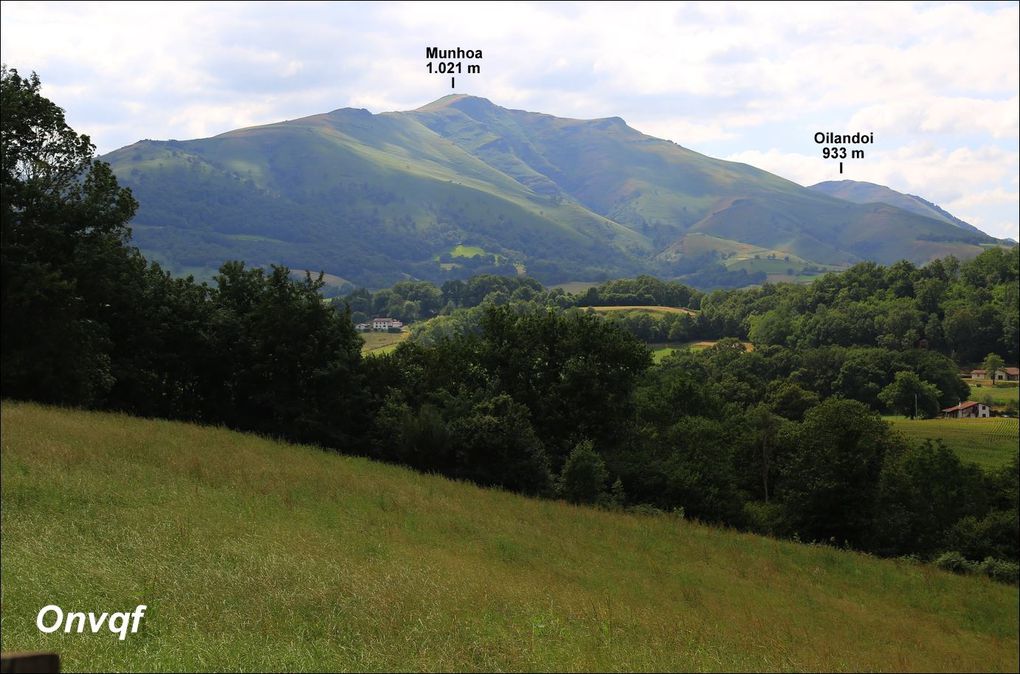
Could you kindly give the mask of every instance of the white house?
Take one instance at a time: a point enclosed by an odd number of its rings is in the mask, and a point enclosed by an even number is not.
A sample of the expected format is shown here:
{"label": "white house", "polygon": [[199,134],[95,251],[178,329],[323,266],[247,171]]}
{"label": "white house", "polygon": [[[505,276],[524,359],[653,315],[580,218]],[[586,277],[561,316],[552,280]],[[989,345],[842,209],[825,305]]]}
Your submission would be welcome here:
{"label": "white house", "polygon": [[403,327],[403,323],[398,320],[386,317],[378,317],[372,319],[371,326],[373,331],[385,331],[392,328],[399,329]]}
{"label": "white house", "polygon": [[985,404],[974,401],[967,401],[952,407],[946,408],[942,410],[943,416],[947,418],[985,418],[990,417],[990,408]]}
{"label": "white house", "polygon": [[[995,382],[1008,382],[1020,380],[1020,368],[1014,367],[1004,367],[995,371]],[[971,379],[987,379],[987,371],[983,369],[976,369],[971,371]]]}

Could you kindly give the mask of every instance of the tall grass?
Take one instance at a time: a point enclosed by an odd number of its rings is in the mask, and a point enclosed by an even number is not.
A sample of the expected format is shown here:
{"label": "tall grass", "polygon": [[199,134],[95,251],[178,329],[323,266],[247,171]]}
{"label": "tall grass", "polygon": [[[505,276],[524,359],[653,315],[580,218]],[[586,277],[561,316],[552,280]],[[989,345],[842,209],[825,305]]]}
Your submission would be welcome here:
{"label": "tall grass", "polygon": [[[2,649],[57,649],[68,670],[586,670],[1018,670],[1017,588],[917,565],[736,533],[663,517],[627,515],[520,497],[389,466],[213,428],[5,402],[2,407]],[[113,634],[40,634],[35,614],[48,603],[79,611],[121,611],[148,604],[141,630],[121,643]]]}

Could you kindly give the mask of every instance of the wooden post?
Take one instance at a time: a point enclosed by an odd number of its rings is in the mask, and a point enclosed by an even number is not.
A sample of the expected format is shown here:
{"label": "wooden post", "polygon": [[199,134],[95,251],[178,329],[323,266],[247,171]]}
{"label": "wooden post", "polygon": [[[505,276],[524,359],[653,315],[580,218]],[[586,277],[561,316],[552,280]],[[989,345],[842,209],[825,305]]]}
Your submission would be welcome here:
{"label": "wooden post", "polygon": [[15,652],[0,654],[0,674],[29,674],[60,673],[60,659],[57,653],[50,652],[20,653]]}

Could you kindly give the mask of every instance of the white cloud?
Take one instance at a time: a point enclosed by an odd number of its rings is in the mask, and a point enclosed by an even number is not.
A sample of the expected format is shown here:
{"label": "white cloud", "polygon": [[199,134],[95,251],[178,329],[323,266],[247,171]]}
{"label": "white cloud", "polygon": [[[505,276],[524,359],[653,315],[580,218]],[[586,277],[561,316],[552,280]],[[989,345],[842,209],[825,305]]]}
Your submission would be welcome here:
{"label": "white cloud", "polygon": [[987,214],[997,212],[1015,212],[1020,195],[1016,188],[1014,167],[1020,162],[1020,154],[992,146],[946,150],[926,143],[887,151],[869,151],[863,160],[844,161],[844,173],[840,174],[838,162],[823,159],[818,155],[784,152],[778,149],[745,151],[728,155],[725,159],[754,165],[806,186],[828,180],[857,180],[881,184],[903,193],[916,194],[939,205],[955,215],[997,237],[1019,237],[1016,220],[998,216],[992,221]]}

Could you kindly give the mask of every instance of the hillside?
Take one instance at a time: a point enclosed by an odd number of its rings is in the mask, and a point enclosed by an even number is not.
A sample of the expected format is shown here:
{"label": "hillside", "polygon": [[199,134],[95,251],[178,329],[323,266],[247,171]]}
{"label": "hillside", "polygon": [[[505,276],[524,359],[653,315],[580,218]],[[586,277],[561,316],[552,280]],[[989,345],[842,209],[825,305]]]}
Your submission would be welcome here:
{"label": "hillside", "polygon": [[[785,258],[771,274],[809,266],[841,267],[865,259],[889,263],[905,257],[917,263],[949,254],[972,258],[992,238],[933,217],[882,204],[856,204],[811,190],[751,166],[718,160],[636,131],[619,118],[579,120],[503,108],[481,98],[453,94],[413,111],[376,114],[350,108],[189,141],[141,141],[107,155],[120,183],[131,188],[141,205],[133,224],[136,245],[174,270],[207,276],[225,259],[240,258],[254,264],[283,263],[295,268],[321,270],[357,284],[383,286],[408,276],[438,281],[486,270],[512,274],[524,270],[546,283],[647,273],[678,278],[717,263],[735,250],[753,250]],[[486,251],[486,255],[457,256],[462,245]],[[692,253],[691,235],[701,236]]]}
{"label": "hillside", "polygon": [[969,231],[981,233],[979,229],[955,216],[933,203],[919,196],[901,193],[884,186],[862,181],[843,180],[841,181],[827,181],[812,185],[809,189],[859,204],[882,203],[927,217],[937,219]]}
{"label": "hillside", "polygon": [[[57,649],[68,670],[456,670],[1018,670],[1017,588],[912,564],[719,530],[667,517],[627,515],[529,499],[379,464],[213,428],[8,402],[2,405],[3,650]],[[114,635],[41,634],[33,622],[40,607],[54,603],[70,610],[129,610],[142,602],[149,607],[140,632],[119,643]]]}

